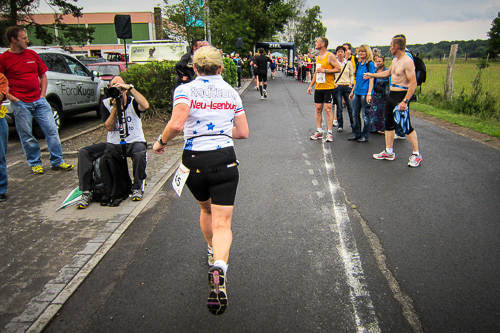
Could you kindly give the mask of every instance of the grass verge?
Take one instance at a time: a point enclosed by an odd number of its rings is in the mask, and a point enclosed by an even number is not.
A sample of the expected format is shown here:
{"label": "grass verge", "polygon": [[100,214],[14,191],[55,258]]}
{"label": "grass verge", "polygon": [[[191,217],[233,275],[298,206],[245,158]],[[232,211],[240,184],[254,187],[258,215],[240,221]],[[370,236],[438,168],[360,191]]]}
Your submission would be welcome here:
{"label": "grass verge", "polygon": [[424,104],[420,103],[412,103],[411,108],[423,113],[448,122],[464,127],[468,128],[481,133],[500,138],[500,122],[496,120],[490,119],[484,119],[477,117],[454,113],[448,110],[441,109]]}

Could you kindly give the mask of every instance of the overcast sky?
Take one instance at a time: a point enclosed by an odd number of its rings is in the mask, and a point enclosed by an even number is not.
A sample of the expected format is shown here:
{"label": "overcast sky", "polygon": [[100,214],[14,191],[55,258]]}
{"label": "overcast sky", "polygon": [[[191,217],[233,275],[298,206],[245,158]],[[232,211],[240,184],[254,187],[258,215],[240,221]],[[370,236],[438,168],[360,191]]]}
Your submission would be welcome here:
{"label": "overcast sky", "polygon": [[[395,34],[405,34],[409,44],[457,40],[488,39],[487,33],[491,27],[491,23],[500,10],[500,2],[496,0],[481,0],[474,2],[467,0],[388,0],[383,2],[368,0],[337,1],[333,0],[306,0],[308,8],[318,4],[321,8],[323,25],[327,27],[327,37],[330,42],[330,46],[334,47],[344,42],[349,42],[356,46],[363,44],[376,45],[388,45]],[[78,0],[77,5],[84,8],[84,12],[118,12],[141,11],[153,11],[153,7],[159,3],[163,6],[163,1],[153,0]],[[50,8],[41,0],[40,12],[45,13],[50,12]],[[176,3],[180,0],[171,0],[170,3]]]}

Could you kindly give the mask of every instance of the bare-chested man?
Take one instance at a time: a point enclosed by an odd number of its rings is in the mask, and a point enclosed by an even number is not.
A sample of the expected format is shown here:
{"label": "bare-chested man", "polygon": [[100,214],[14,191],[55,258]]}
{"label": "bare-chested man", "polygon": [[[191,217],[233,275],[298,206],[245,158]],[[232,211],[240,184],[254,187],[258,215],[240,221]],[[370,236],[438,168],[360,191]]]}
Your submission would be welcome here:
{"label": "bare-chested man", "polygon": [[334,141],[332,133],[334,116],[332,111],[333,91],[335,87],[335,80],[334,73],[337,73],[341,71],[341,67],[335,55],[327,50],[328,44],[328,39],[325,37],[319,37],[315,43],[315,47],[319,52],[319,54],[316,61],[317,67],[311,83],[307,90],[308,94],[312,94],[312,89],[315,85],[314,101],[316,111],[315,116],[317,128],[317,132],[309,138],[313,140],[323,139],[322,118],[323,106],[325,110],[327,118],[327,126],[328,132],[325,141],[330,142]]}
{"label": "bare-chested man", "polygon": [[[394,37],[391,42],[390,47],[390,51],[395,57],[388,71],[377,73],[365,73],[365,78],[387,77],[391,76],[391,85],[385,108],[385,135],[386,149],[380,153],[372,155],[375,159],[384,160],[395,160],[395,154],[393,150],[393,144],[395,136],[395,123],[393,115],[394,108],[399,105],[399,110],[406,110],[410,99],[414,93],[417,85],[414,64],[412,59],[405,53],[406,41],[400,37]],[[413,149],[413,153],[409,159],[408,166],[414,167],[418,167],[422,161],[422,157],[419,151],[417,135],[411,124],[411,122],[408,115],[409,128],[408,139]]]}

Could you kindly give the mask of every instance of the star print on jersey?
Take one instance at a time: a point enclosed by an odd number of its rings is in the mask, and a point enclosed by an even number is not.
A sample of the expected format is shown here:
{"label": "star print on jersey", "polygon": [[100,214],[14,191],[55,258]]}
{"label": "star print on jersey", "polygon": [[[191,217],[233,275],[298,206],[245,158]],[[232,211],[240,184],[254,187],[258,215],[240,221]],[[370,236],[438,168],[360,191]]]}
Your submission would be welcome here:
{"label": "star print on jersey", "polygon": [[189,114],[184,125],[185,141],[185,149],[191,151],[206,151],[225,148],[233,146],[232,131],[235,122],[233,118],[245,113],[240,97],[237,91],[222,79],[221,75],[198,77],[190,83],[180,86],[174,91],[174,106],[180,104],[187,104],[189,107]]}

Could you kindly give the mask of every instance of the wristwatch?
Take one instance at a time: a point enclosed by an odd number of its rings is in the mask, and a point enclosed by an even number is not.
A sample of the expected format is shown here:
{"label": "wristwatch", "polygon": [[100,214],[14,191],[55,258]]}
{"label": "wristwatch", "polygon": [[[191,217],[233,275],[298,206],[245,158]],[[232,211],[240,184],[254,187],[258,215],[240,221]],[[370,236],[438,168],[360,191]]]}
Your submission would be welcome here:
{"label": "wristwatch", "polygon": [[409,100],[406,98],[402,101],[407,104],[409,103]]}
{"label": "wristwatch", "polygon": [[157,141],[158,141],[159,144],[163,146],[166,146],[166,143],[163,143],[162,140],[162,134],[160,134]]}
{"label": "wristwatch", "polygon": [[129,91],[133,89],[135,87],[131,84],[129,84],[129,89],[126,91]]}

